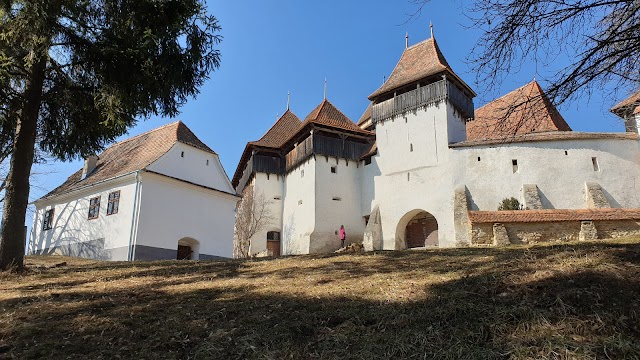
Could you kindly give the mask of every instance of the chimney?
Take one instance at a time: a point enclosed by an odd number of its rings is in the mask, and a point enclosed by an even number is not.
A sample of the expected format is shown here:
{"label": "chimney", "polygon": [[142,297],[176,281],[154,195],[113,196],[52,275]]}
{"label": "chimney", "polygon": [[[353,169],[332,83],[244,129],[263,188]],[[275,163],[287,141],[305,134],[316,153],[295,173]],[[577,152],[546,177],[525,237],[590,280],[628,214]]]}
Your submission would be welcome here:
{"label": "chimney", "polygon": [[95,168],[97,164],[98,158],[99,160],[98,156],[92,155],[85,158],[85,159],[81,180],[85,179]]}

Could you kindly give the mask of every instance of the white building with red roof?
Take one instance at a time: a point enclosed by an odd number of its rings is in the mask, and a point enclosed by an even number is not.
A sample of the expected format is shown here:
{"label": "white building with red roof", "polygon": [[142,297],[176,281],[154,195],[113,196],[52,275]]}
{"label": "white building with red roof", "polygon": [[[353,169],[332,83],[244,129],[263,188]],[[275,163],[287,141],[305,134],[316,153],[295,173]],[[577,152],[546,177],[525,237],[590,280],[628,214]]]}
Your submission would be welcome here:
{"label": "white building with red roof", "polygon": [[[591,239],[640,233],[640,144],[638,138],[638,93],[611,109],[626,121],[627,133],[590,133],[573,131],[536,81],[530,83],[477,109],[473,105],[475,93],[450,67],[433,37],[406,48],[386,82],[369,96],[370,104],[356,125],[326,99],[301,122],[288,110],[260,140],[248,144],[233,178],[233,186],[239,192],[254,191],[273,201],[272,210],[276,215],[269,225],[251,239],[249,253],[274,255],[331,252],[341,247],[337,229],[344,224],[350,243],[363,241],[367,250],[389,250],[430,247],[481,246],[556,240]],[[524,210],[496,211],[500,201],[512,197],[518,199]]]}
{"label": "white building with red roof", "polygon": [[215,152],[205,144],[182,122],[175,122],[112,145],[99,155],[86,158],[83,168],[72,175],[62,184],[35,202],[36,209],[30,239],[30,254],[58,254],[108,260],[204,259],[231,257],[235,206],[239,200]]}

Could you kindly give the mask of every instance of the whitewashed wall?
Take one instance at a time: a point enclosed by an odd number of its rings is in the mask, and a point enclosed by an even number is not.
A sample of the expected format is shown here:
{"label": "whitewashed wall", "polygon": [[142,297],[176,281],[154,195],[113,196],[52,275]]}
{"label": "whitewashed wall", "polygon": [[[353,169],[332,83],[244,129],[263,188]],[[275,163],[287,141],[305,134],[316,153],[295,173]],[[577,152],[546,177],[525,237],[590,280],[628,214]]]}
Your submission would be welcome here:
{"label": "whitewashed wall", "polygon": [[315,203],[316,169],[315,160],[312,156],[305,163],[301,164],[295,169],[286,175],[284,188],[282,226],[282,246],[283,254],[304,254],[309,253],[310,239],[315,226]]}
{"label": "whitewashed wall", "polygon": [[360,185],[361,207],[361,216],[369,216],[376,203],[375,197],[376,195],[376,180],[381,174],[378,164],[379,157],[375,156],[371,158],[371,163],[366,166],[364,161],[360,161]]}
{"label": "whitewashed wall", "polygon": [[[79,255],[84,257],[111,260],[127,260],[130,239],[135,191],[135,174],[127,176],[69,194],[65,194],[54,199],[39,200],[35,203],[36,209],[30,239],[30,253],[52,252],[65,253],[70,248],[74,249],[70,255]],[[116,190],[121,190],[118,214],[107,215],[108,194]],[[88,220],[89,200],[100,195],[100,211],[97,219]],[[42,230],[44,211],[54,208],[53,228],[49,230]],[[104,238],[104,248],[100,249],[98,245]]]}
{"label": "whitewashed wall", "polygon": [[251,238],[250,253],[253,255],[267,250],[267,232],[272,231],[282,232],[282,220],[284,197],[284,176],[262,173],[256,173],[253,178],[254,190],[254,197],[262,195],[265,201],[270,202],[269,209],[272,219],[262,230],[258,232]]}
{"label": "whitewashed wall", "polygon": [[[310,244],[310,253],[331,252],[337,250],[341,244],[339,237],[336,233],[340,228],[344,224],[347,235],[347,242],[361,242],[366,224],[362,215],[360,181],[361,171],[358,162],[350,161],[317,155],[315,162],[316,181],[315,190],[315,225]],[[336,167],[336,173],[331,172],[331,167]]]}
{"label": "whitewashed wall", "polygon": [[142,173],[141,196],[139,221],[134,241],[136,246],[164,249],[173,251],[177,250],[178,241],[185,238],[197,240],[199,244],[198,257],[205,255],[220,257],[233,257],[233,228],[235,216],[235,208],[238,197],[193,185],[152,173]]}
{"label": "whitewashed wall", "polygon": [[[534,184],[538,186],[544,208],[569,209],[577,209],[586,208],[585,182],[596,182],[603,188],[610,203],[615,207],[640,207],[640,151],[639,142],[635,140],[613,139],[593,139],[589,140],[570,140],[504,144],[499,146],[487,147],[454,148],[452,160],[455,165],[455,184],[466,185],[472,197],[472,208],[476,210],[497,210],[498,203],[504,198],[514,197],[522,201],[522,184]],[[517,160],[519,170],[514,174],[512,167],[512,160]],[[592,156],[597,159],[599,171],[595,171],[592,161]]]}
{"label": "whitewashed wall", "polygon": [[180,143],[175,143],[170,150],[147,168],[148,170],[153,171],[223,191],[231,193],[235,192],[220,162],[218,155],[207,152],[191,146]]}

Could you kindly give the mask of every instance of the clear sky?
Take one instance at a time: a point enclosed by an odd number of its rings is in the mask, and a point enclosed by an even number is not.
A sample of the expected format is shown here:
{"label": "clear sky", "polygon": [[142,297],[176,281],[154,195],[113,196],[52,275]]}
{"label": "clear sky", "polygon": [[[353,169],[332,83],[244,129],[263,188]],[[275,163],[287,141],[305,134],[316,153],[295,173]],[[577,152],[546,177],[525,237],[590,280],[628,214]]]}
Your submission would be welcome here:
{"label": "clear sky", "polygon": [[[419,17],[409,18],[417,7],[408,0],[366,1],[344,0],[305,1],[295,0],[246,1],[208,0],[209,12],[219,19],[224,39],[220,46],[222,59],[220,67],[203,87],[199,96],[185,105],[177,119],[182,120],[204,142],[218,153],[228,175],[232,177],[246,142],[259,139],[286,109],[287,91],[291,91],[291,110],[302,119],[322,101],[324,78],[328,83],[328,99],[351,119],[357,121],[368,104],[367,96],[381,85],[384,77],[391,73],[405,46],[405,32],[409,33],[411,45],[429,37],[429,21],[433,22],[435,37],[448,62],[456,73],[478,93],[475,103],[476,107],[531,81],[535,76],[544,88],[546,79],[552,72],[551,68],[538,69],[528,62],[507,77],[498,91],[490,93],[475,84],[475,72],[464,61],[481,33],[468,28],[469,22],[462,7],[463,0],[434,0],[424,8]],[[610,94],[604,90],[580,101],[560,107],[560,111],[575,131],[625,131],[622,123],[607,110],[614,104]],[[82,160],[69,163],[51,162],[44,166],[37,166],[33,171],[47,173],[34,176],[30,199],[35,200],[61,183],[70,175],[82,167]],[[153,118],[139,122],[123,139],[176,120],[167,118]],[[33,216],[28,214],[28,225]]]}

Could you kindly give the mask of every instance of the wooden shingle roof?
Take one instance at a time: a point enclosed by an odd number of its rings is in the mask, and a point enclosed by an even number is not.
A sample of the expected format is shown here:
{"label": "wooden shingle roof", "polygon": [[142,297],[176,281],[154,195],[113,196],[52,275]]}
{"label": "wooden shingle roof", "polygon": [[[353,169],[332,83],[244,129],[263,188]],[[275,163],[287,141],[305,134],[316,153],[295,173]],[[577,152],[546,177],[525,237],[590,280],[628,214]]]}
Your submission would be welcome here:
{"label": "wooden shingle roof", "polygon": [[611,113],[612,112],[624,118],[630,114],[640,114],[640,90],[639,90],[628,98],[622,101],[616,105],[611,109]]}
{"label": "wooden shingle roof", "polygon": [[487,139],[501,139],[531,133],[557,131],[571,131],[570,127],[555,107],[547,97],[538,83],[534,80],[530,83],[519,88],[475,110],[475,119],[467,123],[467,141]]}
{"label": "wooden shingle roof", "polygon": [[62,184],[47,194],[42,198],[48,198],[70,192],[94,184],[143,169],[150,165],[167,152],[177,142],[189,145],[204,151],[215,154],[207,145],[200,141],[192,131],[182,122],[178,121],[149,131],[112,145],[99,155],[95,169],[82,180],[82,168],[74,173]]}
{"label": "wooden shingle roof", "polygon": [[382,86],[368,97],[372,100],[382,94],[387,93],[406,85],[442,73],[448,73],[454,76],[469,93],[475,95],[472,89],[458,77],[448,64],[434,38],[430,38],[405,49],[392,73]]}

